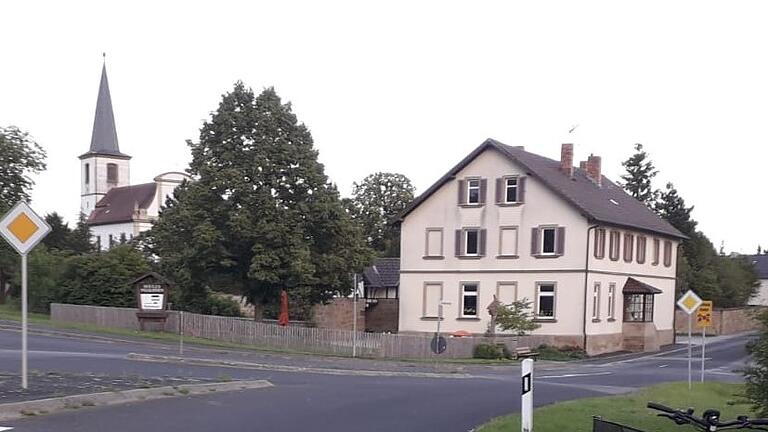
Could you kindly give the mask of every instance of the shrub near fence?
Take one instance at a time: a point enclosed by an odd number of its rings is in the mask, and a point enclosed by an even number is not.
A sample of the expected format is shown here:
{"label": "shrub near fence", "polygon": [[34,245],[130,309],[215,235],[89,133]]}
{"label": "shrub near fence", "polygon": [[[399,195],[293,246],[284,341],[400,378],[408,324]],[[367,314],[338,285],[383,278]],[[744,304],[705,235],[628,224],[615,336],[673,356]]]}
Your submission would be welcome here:
{"label": "shrub near fence", "polygon": [[[354,344],[358,356],[376,358],[429,359],[437,357],[430,350],[431,335],[408,335],[358,332],[297,326],[282,327],[274,324],[258,322],[248,319],[183,313],[183,334],[189,336],[253,346],[257,348],[343,356],[351,356]],[[51,304],[51,319],[55,321],[84,323],[113,328],[138,329],[136,309],[62,304]],[[487,338],[466,337],[462,338],[448,338],[447,350],[439,357],[444,358],[471,358],[475,344],[491,341]],[[170,311],[165,330],[171,333],[179,333],[178,311]],[[517,338],[506,337],[497,339],[513,350],[517,345]]]}

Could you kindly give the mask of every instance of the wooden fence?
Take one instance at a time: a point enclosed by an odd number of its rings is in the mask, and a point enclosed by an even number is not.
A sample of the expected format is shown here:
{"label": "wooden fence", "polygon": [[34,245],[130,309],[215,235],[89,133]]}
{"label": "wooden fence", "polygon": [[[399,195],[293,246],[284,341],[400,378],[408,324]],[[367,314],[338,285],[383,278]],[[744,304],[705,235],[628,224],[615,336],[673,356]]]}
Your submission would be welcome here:
{"label": "wooden fence", "polygon": [[[165,326],[165,332],[176,333],[183,332],[183,335],[247,345],[265,349],[345,356],[352,356],[354,345],[357,356],[375,358],[428,359],[437,357],[430,350],[432,335],[413,335],[355,332],[350,331],[299,326],[282,327],[274,324],[257,322],[250,319],[183,313],[183,329],[179,325],[179,312],[171,311]],[[51,304],[51,319],[55,321],[84,323],[113,328],[138,329],[137,309],[61,304]],[[447,338],[447,350],[439,357],[458,358],[472,358],[474,347],[479,343],[491,341],[486,337],[463,337],[459,338]],[[518,344],[518,337],[501,337],[496,341],[505,343],[512,351]],[[529,345],[528,337],[521,337],[520,344]]]}

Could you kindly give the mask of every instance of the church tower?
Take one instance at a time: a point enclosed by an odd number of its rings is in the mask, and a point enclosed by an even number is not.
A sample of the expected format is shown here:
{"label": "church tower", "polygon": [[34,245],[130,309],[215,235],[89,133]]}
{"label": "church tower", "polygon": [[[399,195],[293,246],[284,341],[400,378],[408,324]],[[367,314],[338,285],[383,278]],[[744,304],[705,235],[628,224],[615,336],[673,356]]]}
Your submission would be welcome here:
{"label": "church tower", "polygon": [[102,70],[91,141],[89,151],[79,157],[81,161],[81,213],[88,217],[94,209],[96,204],[112,188],[130,185],[130,156],[121,153],[119,149],[114,117],[105,64]]}

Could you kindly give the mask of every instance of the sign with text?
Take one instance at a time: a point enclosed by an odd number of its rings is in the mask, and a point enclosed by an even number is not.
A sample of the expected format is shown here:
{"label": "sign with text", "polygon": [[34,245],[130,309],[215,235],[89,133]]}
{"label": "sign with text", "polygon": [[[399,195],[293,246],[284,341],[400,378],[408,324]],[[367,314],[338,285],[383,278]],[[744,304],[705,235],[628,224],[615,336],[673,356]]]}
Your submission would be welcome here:
{"label": "sign with text", "polygon": [[696,312],[696,326],[699,328],[706,328],[712,326],[712,317],[713,301],[703,301],[699,307]]}

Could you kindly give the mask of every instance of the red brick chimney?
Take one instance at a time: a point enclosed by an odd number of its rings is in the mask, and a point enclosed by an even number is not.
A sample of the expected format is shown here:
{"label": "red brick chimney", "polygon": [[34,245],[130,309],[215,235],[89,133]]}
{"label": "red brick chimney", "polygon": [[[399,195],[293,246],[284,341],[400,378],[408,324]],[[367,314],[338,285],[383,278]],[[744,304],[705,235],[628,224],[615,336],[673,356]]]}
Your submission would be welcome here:
{"label": "red brick chimney", "polygon": [[566,174],[571,177],[573,176],[573,143],[564,143],[561,147],[561,162],[560,166],[561,170]]}
{"label": "red brick chimney", "polygon": [[593,181],[600,187],[602,182],[601,167],[601,157],[592,155],[591,154],[588,158],[586,166],[587,172],[588,177]]}

